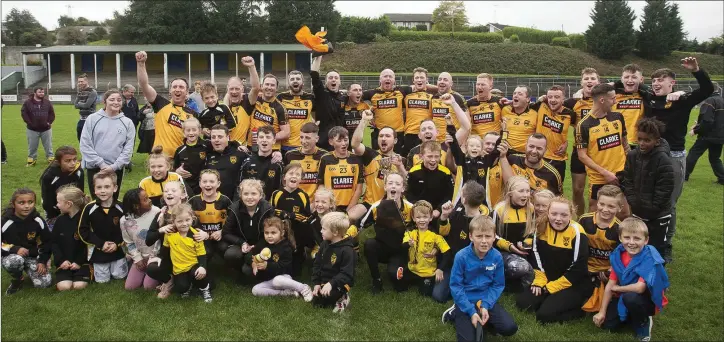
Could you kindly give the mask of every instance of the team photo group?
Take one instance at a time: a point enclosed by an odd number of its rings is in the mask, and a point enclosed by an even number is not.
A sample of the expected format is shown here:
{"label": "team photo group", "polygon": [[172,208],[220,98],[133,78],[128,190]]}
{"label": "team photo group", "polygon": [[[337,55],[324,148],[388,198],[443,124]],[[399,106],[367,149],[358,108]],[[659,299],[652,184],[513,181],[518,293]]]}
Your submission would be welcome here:
{"label": "team photo group", "polygon": [[[711,97],[716,87],[694,56],[681,59],[681,66],[692,75],[678,75],[664,67],[646,76],[636,63],[624,66],[619,79],[603,80],[594,68],[583,68],[578,92],[569,95],[564,86],[554,85],[537,95],[524,84],[508,95],[495,88],[494,75],[479,73],[469,99],[455,91],[452,74],[442,71],[432,83],[425,67],[414,68],[411,85],[399,85],[393,69],[380,71],[378,88],[367,89],[355,83],[344,89],[339,71],[320,72],[323,55],[332,51],[324,45],[315,51],[309,75],[293,70],[283,83],[272,74],[260,75],[254,57],[241,57],[245,78],[230,77],[222,95],[214,83],[172,79],[166,95],[150,86],[144,50],[136,53],[137,84],[96,94],[83,74],[77,79],[79,91],[75,104],[82,114],[76,129],[80,149],[65,145],[51,152],[49,129],[55,115],[42,87],[35,88],[21,110],[28,132],[29,149],[42,141],[49,163],[41,178],[41,194],[25,187],[15,190],[2,217],[2,267],[12,279],[5,293],[8,301],[25,286],[54,288],[58,291],[79,290],[110,282],[129,290],[147,290],[160,299],[176,296],[212,303],[220,280],[241,284],[255,296],[289,296],[338,313],[354,309],[351,298],[359,269],[369,270],[372,294],[413,290],[441,304],[442,322],[453,324],[459,341],[481,341],[489,335],[512,336],[519,330],[514,318],[498,301],[505,291],[514,299],[516,310],[527,311],[541,324],[587,319],[601,329],[629,329],[640,341],[650,341],[654,317],[665,312],[670,281],[665,267],[674,260],[671,246],[677,242],[677,202],[694,165],[687,165],[685,135],[721,129],[721,97]],[[133,189],[120,189],[129,167],[148,175]],[[673,91],[678,77],[695,77],[699,87],[689,91]],[[693,107],[700,106],[700,124],[687,128]],[[131,165],[132,154],[148,153],[146,165]],[[135,93],[148,105],[129,104]],[[720,183],[724,182],[724,170],[715,171]],[[571,184],[572,193],[564,193],[564,181]],[[36,166],[36,155],[31,155],[27,166]]]}

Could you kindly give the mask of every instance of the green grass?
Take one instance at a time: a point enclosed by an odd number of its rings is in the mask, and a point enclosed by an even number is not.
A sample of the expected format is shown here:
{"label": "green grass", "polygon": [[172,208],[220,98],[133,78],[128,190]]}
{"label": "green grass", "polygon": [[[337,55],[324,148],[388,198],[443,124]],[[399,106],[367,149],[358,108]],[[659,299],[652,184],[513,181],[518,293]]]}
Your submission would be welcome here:
{"label": "green grass", "polygon": [[[186,300],[174,297],[165,301],[158,301],[153,294],[141,291],[124,291],[122,281],[114,281],[108,284],[93,284],[84,291],[59,293],[53,289],[33,289],[28,282],[24,289],[12,297],[2,296],[2,340],[234,340],[243,339],[268,340],[454,340],[454,327],[440,324],[440,314],[447,306],[419,297],[415,290],[396,295],[386,283],[386,291],[378,297],[369,296],[370,280],[365,262],[360,260],[357,270],[356,285],[351,293],[352,298],[350,310],[341,315],[332,314],[330,310],[313,308],[299,299],[269,298],[254,298],[249,288],[223,280],[215,292],[213,304],[204,304],[199,298]],[[674,245],[675,262],[668,267],[672,285],[667,295],[672,303],[655,321],[653,336],[655,340],[723,340],[724,336],[721,327],[724,320],[722,291],[723,253],[722,202],[724,188],[712,184],[714,178],[705,155],[688,182],[678,207],[679,217],[678,232]],[[2,200],[6,204],[15,188],[27,186],[39,191],[38,179],[46,163],[40,161],[36,167],[25,168],[26,144],[23,125],[17,104],[3,107],[2,118],[3,139],[9,152],[9,163],[2,166]],[[512,341],[533,340],[634,340],[630,333],[609,334],[594,327],[590,317],[575,322],[544,326],[537,324],[532,315],[516,310],[512,296],[504,294],[501,300],[520,327],[518,334],[508,339]],[[54,148],[64,144],[78,146],[75,135],[78,114],[70,105],[56,106],[57,120],[54,126]],[[123,189],[132,188],[146,173],[142,168],[144,155],[135,155],[133,159],[137,167],[124,180]],[[9,275],[2,271],[2,291],[9,285]],[[570,194],[570,182],[566,182],[566,192]]]}

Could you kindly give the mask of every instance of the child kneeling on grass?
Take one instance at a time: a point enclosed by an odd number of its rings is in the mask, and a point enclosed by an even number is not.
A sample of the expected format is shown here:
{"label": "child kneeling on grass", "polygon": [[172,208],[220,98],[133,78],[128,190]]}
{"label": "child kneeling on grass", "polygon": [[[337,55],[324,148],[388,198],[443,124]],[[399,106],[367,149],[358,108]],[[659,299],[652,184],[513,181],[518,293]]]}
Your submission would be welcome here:
{"label": "child kneeling on grass", "polygon": [[353,237],[343,238],[351,224],[348,217],[345,213],[337,212],[332,212],[325,215],[322,219],[322,235],[323,241],[313,263],[312,281],[314,285],[312,304],[316,306],[323,307],[329,307],[334,306],[333,313],[343,312],[349,304],[350,300],[349,292],[354,283],[354,278],[356,259],[356,254],[353,248]]}
{"label": "child kneeling on grass", "polygon": [[163,246],[170,248],[170,257],[173,270],[173,276],[174,290],[181,294],[182,298],[186,298],[190,296],[192,285],[199,289],[205,302],[212,302],[212,297],[209,287],[209,283],[206,277],[206,253],[203,241],[195,241],[193,235],[198,231],[191,226],[195,218],[192,208],[187,204],[181,204],[168,211],[172,217],[175,231],[164,234]]}
{"label": "child kneeling on grass", "polygon": [[483,336],[475,336],[477,331],[490,331],[505,336],[511,336],[517,332],[518,328],[511,315],[497,302],[505,286],[505,279],[502,254],[493,247],[495,240],[495,225],[492,219],[486,216],[475,216],[469,226],[469,235],[471,243],[456,254],[451,273],[450,286],[455,304],[443,313],[443,323],[454,322],[458,341],[464,341],[483,340]]}
{"label": "child kneeling on grass", "polygon": [[670,285],[664,265],[664,260],[656,249],[652,245],[647,245],[649,238],[647,226],[642,220],[631,217],[621,222],[619,236],[621,244],[611,253],[610,258],[612,268],[610,277],[606,287],[600,311],[593,318],[594,323],[599,327],[612,330],[617,328],[623,323],[628,323],[635,331],[637,338],[642,341],[650,341],[653,323],[652,316],[669,303],[665,295],[665,291]]}
{"label": "child kneeling on grass", "polygon": [[79,223],[81,212],[89,200],[82,190],[70,184],[60,187],[56,195],[56,205],[61,214],[57,219],[53,231],[52,252],[56,269],[55,274],[57,290],[61,291],[86,288],[91,279],[91,272],[90,265],[87,259],[87,249],[76,233]]}
{"label": "child kneeling on grass", "polygon": [[306,302],[311,302],[313,298],[311,289],[308,285],[300,283],[292,279],[290,275],[292,271],[293,252],[296,247],[295,241],[290,222],[276,217],[269,217],[264,222],[264,241],[257,244],[247,256],[246,264],[243,269],[244,273],[248,273],[248,277],[253,277],[260,282],[252,288],[252,294],[256,296],[293,296],[297,297],[301,294]]}

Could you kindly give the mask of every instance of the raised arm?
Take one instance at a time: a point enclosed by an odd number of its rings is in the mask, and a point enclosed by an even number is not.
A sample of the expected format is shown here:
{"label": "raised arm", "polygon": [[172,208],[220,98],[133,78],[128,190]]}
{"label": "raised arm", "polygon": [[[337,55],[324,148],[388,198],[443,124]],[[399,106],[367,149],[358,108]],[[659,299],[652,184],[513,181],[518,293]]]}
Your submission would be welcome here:
{"label": "raised arm", "polygon": [[250,90],[248,98],[250,105],[254,105],[256,103],[258,95],[260,91],[260,81],[258,73],[255,67],[255,62],[253,58],[254,57],[246,56],[241,59],[243,65],[247,67],[250,75],[251,90]]}
{"label": "raised arm", "polygon": [[362,142],[363,141],[364,133],[365,129],[373,118],[373,113],[369,110],[363,111],[361,119],[353,134],[351,142],[351,146],[353,150],[356,155],[360,155],[364,154],[366,148]]}
{"label": "raised arm", "polygon": [[148,75],[146,68],[147,53],[145,51],[141,51],[136,53],[137,69],[137,79],[141,90],[143,94],[146,98],[149,104],[155,102],[157,95],[157,93],[151,85],[150,87]]}

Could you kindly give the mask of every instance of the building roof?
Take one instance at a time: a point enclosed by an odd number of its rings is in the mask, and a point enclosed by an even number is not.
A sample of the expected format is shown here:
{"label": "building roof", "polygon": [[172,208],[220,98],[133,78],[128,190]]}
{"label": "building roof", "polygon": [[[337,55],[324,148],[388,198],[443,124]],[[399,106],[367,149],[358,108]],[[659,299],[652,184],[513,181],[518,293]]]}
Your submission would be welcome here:
{"label": "building roof", "polygon": [[512,25],[507,25],[496,23],[488,23],[484,26],[488,26],[492,25],[501,30],[502,30],[507,27],[509,27]]}
{"label": "building roof", "polygon": [[388,17],[391,22],[432,22],[432,14],[409,14],[391,13],[387,13],[383,15]]}
{"label": "building roof", "polygon": [[151,45],[113,45],[101,46],[79,45],[60,45],[30,50],[22,51],[23,54],[46,54],[105,53],[133,53],[141,51],[160,53],[194,53],[205,52],[209,53],[214,52],[220,53],[229,52],[242,52],[246,53],[265,52],[311,52],[311,50],[300,44],[153,44]]}

